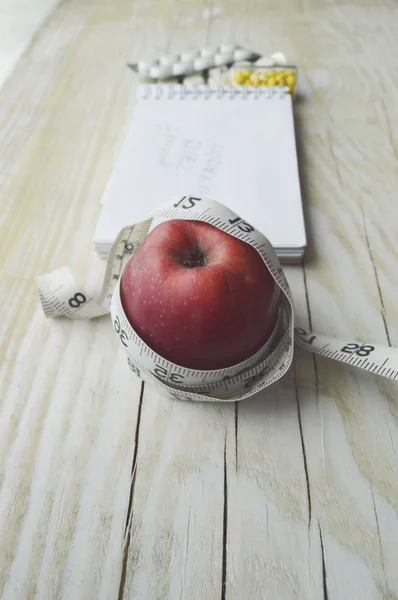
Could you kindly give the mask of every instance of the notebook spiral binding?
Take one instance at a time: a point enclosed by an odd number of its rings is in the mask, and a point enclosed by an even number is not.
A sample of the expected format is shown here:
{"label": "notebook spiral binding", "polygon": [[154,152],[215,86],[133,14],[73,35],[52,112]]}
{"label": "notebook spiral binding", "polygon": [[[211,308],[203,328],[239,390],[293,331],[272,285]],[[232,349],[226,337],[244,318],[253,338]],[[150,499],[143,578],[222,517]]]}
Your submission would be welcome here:
{"label": "notebook spiral binding", "polygon": [[239,97],[244,99],[273,98],[282,99],[289,95],[289,88],[280,86],[250,86],[206,85],[163,84],[140,84],[138,87],[138,94],[143,99],[159,99],[163,97],[170,99],[176,98],[183,99],[208,99],[212,98],[221,99],[233,99]]}

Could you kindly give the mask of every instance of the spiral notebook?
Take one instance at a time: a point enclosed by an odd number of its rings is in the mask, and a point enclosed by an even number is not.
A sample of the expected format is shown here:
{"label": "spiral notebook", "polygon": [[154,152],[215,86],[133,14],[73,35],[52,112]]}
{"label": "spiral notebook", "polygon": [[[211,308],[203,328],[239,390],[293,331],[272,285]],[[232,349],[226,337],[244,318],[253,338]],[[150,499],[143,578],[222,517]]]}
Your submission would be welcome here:
{"label": "spiral notebook", "polygon": [[267,236],[273,245],[281,261],[285,263],[301,262],[306,245],[306,236],[299,179],[292,105],[292,97],[285,88],[272,87],[194,86],[159,84],[141,84],[137,90],[137,98],[121,151],[102,198],[103,208],[94,238],[95,247],[100,256],[106,256],[116,236],[123,227],[146,218],[150,212],[173,196],[188,194],[206,196],[222,202]]}

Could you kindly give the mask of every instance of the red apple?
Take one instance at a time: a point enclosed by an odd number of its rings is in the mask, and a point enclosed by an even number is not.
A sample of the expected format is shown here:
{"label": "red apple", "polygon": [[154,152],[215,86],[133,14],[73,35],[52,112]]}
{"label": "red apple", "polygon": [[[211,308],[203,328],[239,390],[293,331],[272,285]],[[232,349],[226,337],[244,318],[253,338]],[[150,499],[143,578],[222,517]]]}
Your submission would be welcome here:
{"label": "red apple", "polygon": [[155,227],[130,259],[123,272],[120,287],[122,304],[126,315],[134,330],[149,347],[161,356],[178,365],[199,370],[214,370],[232,366],[249,358],[263,346],[275,327],[280,303],[280,290],[258,252],[246,243],[205,222],[180,220],[169,220]]}

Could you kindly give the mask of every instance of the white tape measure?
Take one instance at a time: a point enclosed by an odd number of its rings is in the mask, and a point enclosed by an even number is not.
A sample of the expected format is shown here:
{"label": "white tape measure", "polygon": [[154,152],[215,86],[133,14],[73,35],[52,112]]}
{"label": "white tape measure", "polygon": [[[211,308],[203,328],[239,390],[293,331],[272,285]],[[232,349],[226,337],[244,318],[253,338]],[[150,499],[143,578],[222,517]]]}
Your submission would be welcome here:
{"label": "white tape measure", "polygon": [[121,303],[119,288],[121,274],[128,260],[147,235],[152,219],[124,228],[120,233],[113,245],[108,258],[102,291],[97,301],[77,285],[71,271],[66,267],[38,278],[39,296],[46,317],[65,317],[71,319],[88,319],[98,317],[111,312],[113,327],[125,350],[130,368],[142,379],[158,389],[160,393],[176,399],[205,401],[240,400],[249,397],[280,379],[290,368],[293,357],[294,343],[311,352],[352,365],[391,379],[398,378],[398,350],[366,343],[350,342],[324,337],[294,326],[294,314],[291,293],[278,259],[270,243],[265,236],[222,204],[206,198],[195,196],[184,196],[173,199],[154,213],[151,218],[158,216],[164,219],[179,219],[204,221],[253,246],[259,253],[282,292],[279,319],[272,335],[263,348],[247,360],[237,365],[215,371],[203,371],[184,368],[168,361],[149,348],[133,329],[127,319]]}

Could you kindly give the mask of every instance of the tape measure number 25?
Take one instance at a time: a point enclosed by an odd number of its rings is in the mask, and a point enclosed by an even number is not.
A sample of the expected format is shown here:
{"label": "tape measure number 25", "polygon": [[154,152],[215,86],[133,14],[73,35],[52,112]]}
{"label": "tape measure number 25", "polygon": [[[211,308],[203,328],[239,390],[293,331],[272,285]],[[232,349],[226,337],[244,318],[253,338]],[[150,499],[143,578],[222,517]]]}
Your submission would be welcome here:
{"label": "tape measure number 25", "polygon": [[[162,394],[180,400],[213,401],[233,401],[247,398],[279,380],[289,369],[292,363],[295,344],[311,352],[393,379],[398,378],[398,350],[365,343],[349,342],[325,337],[295,326],[293,304],[291,292],[275,251],[266,237],[238,215],[216,201],[196,196],[186,196],[173,199],[150,215],[147,220],[127,227],[120,232],[111,249],[107,262],[102,290],[97,299],[85,292],[76,282],[68,267],[38,277],[39,296],[45,315],[50,318],[89,319],[105,315],[110,312],[114,329],[126,353],[129,366],[141,379],[153,386]],[[148,234],[152,218],[157,216],[163,219],[179,219],[204,221],[249,244],[257,250],[282,292],[279,320],[271,338],[256,354],[240,364],[216,371],[203,371],[184,368],[168,361],[150,349],[132,328],[124,312],[120,296],[120,277],[127,262]]]}

